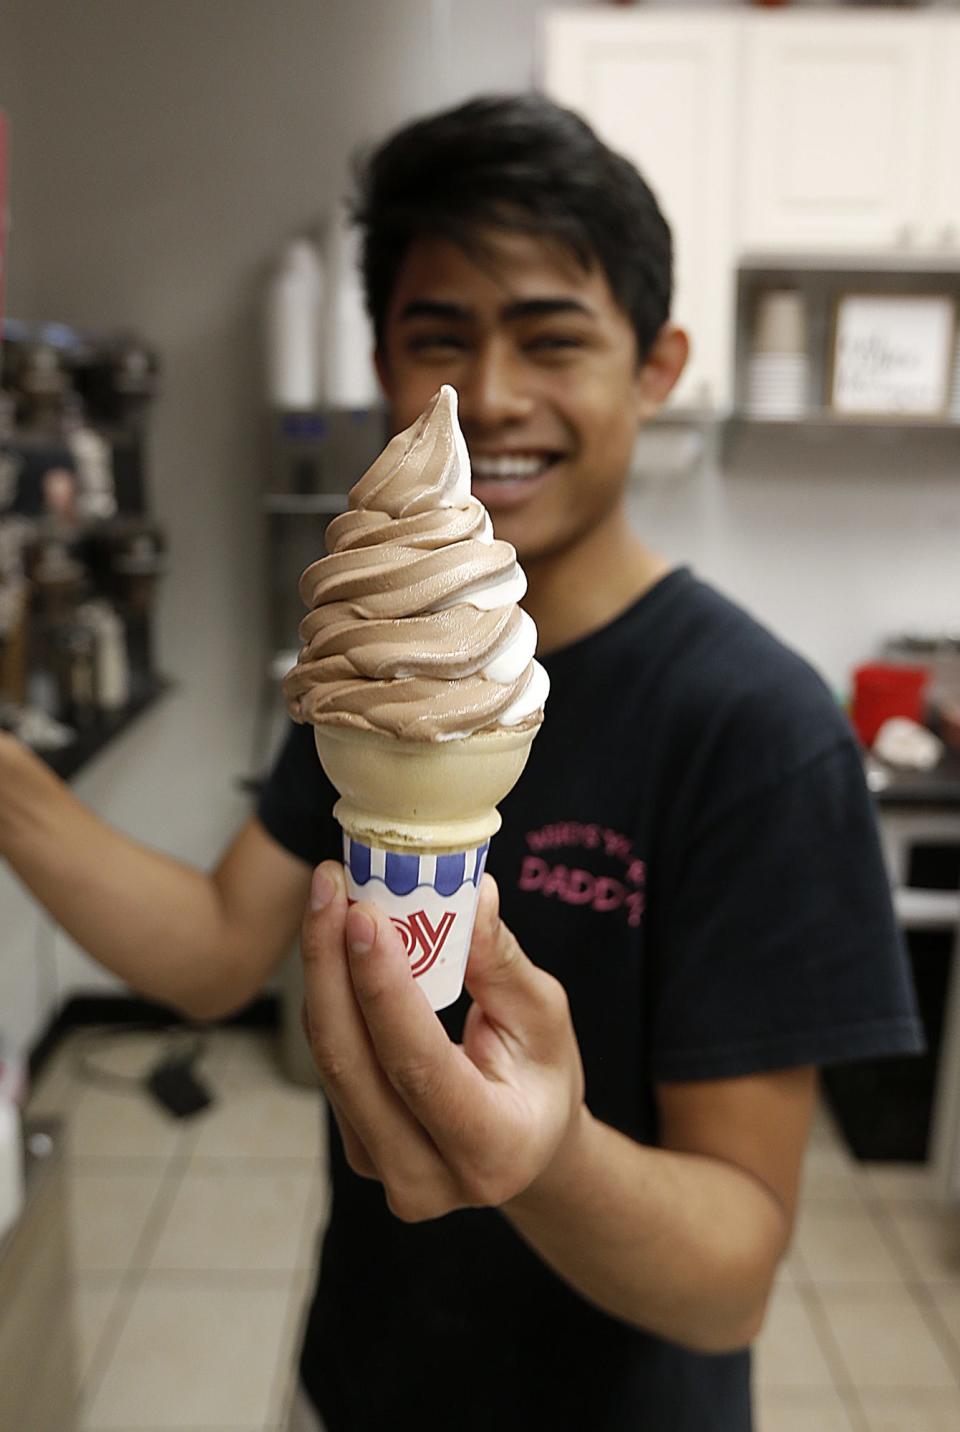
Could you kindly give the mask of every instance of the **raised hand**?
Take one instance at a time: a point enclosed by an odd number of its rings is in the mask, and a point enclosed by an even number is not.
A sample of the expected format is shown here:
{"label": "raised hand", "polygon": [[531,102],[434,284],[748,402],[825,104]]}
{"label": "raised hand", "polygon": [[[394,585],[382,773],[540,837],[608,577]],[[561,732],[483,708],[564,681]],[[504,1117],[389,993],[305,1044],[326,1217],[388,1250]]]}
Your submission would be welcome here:
{"label": "raised hand", "polygon": [[411,975],[407,955],[389,919],[364,902],[348,908],[342,867],[330,861],[317,869],[302,932],[305,988],[304,1024],[322,1082],[341,1131],[348,1160],[355,1173],[382,1181],[391,1210],[404,1221],[426,1221],[463,1206],[501,1206],[533,1186],[576,1141],[584,1115],[582,1066],[565,993],[560,983],[532,963],[500,920],[496,885],[488,874],[483,881],[465,982],[474,1002],[467,1016],[462,1045],[452,1044]]}

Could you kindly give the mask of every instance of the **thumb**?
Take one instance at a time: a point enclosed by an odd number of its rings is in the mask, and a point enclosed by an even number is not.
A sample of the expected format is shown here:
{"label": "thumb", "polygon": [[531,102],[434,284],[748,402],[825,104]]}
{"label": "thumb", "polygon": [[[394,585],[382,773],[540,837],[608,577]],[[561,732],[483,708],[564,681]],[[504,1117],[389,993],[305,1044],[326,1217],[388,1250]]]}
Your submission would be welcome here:
{"label": "thumb", "polygon": [[500,918],[498,889],[492,876],[485,874],[481,882],[475,926],[466,970],[465,983],[469,993],[492,1022],[507,1025],[540,1026],[551,1011],[553,978],[537,967],[524,953],[514,935]]}

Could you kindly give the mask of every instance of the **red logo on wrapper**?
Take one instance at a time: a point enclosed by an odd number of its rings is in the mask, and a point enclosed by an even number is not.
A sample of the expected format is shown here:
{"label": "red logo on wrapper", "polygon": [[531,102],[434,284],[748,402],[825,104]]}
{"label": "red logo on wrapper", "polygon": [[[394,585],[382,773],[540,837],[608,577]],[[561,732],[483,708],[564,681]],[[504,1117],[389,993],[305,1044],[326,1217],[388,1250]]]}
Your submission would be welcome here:
{"label": "red logo on wrapper", "polygon": [[424,973],[434,965],[453,926],[457,915],[447,910],[434,928],[424,910],[418,910],[405,919],[393,916],[391,922],[399,932],[411,964],[412,973],[416,977]]}
{"label": "red logo on wrapper", "polygon": [[[444,912],[435,927],[423,909],[411,913],[407,918],[391,917],[391,922],[400,935],[406,953],[410,961],[412,974],[417,977],[425,973],[436,963],[456,919],[456,913],[449,911]],[[349,905],[355,904],[355,900],[348,900]]]}

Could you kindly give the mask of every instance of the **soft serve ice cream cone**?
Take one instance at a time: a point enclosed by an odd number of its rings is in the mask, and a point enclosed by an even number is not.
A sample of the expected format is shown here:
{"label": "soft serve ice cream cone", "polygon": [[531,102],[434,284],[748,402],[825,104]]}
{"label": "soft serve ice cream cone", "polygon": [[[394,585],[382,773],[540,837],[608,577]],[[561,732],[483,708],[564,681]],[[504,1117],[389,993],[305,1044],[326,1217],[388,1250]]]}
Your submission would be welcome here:
{"label": "soft serve ice cream cone", "polygon": [[313,723],[319,759],[341,797],[333,810],[343,829],[349,894],[374,901],[394,919],[411,957],[412,968],[436,1010],[454,1001],[460,993],[487,844],[501,823],[496,807],[520,776],[541,718],[549,681],[534,657],[537,628],[517,604],[527,587],[511,544],[495,540],[489,516],[470,492],[469,456],[457,420],[455,391],[446,385],[412,426],[396,436],[350,494],[348,511],[328,524],[327,556],[306,569],[299,586],[309,613],[301,625],[302,651],[284,686],[293,718]]}

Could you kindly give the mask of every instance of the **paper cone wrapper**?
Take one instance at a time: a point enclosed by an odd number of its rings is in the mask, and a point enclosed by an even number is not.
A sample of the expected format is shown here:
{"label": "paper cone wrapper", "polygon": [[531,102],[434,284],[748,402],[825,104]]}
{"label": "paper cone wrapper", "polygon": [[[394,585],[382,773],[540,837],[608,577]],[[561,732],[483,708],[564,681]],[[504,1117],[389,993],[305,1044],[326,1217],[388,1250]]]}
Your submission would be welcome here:
{"label": "paper cone wrapper", "polygon": [[389,917],[403,941],[413,976],[436,1012],[454,1003],[461,994],[477,907],[480,882],[490,841],[464,851],[439,853],[390,850],[358,840],[344,830],[344,862],[349,901],[367,901]]}

